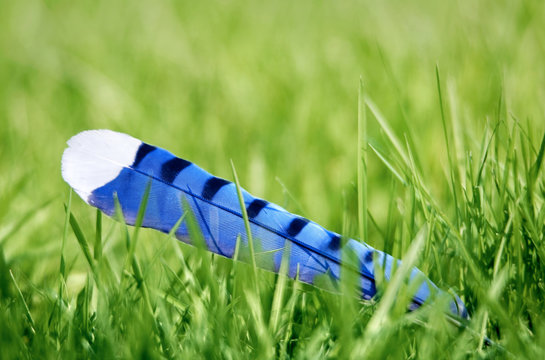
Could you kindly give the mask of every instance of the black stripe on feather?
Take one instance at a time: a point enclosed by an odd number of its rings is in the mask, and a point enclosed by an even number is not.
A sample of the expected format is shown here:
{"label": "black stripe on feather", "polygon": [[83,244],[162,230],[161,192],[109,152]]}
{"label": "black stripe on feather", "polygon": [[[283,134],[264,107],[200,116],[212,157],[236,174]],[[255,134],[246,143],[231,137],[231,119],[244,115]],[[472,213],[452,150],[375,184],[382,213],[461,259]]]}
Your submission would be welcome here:
{"label": "black stripe on feather", "polygon": [[248,217],[251,219],[257,217],[261,211],[261,210],[267,206],[268,202],[260,199],[254,199],[248,206],[246,210],[247,210]]}
{"label": "black stripe on feather", "polygon": [[330,234],[330,241],[328,247],[329,249],[333,250],[337,250],[340,248],[341,244],[341,236],[337,234],[332,234],[334,233]]}
{"label": "black stripe on feather", "polygon": [[222,187],[230,183],[230,182],[224,179],[216,177],[210,177],[206,182],[203,189],[201,196],[205,199],[210,201]]}
{"label": "black stripe on feather", "polygon": [[133,168],[136,168],[139,164],[146,156],[148,154],[154,150],[156,149],[156,147],[145,143],[142,143],[139,147],[134,161],[132,165]]}
{"label": "black stripe on feather", "polygon": [[288,235],[292,237],[296,237],[309,222],[309,220],[302,218],[296,218],[291,221],[287,230]]}
{"label": "black stripe on feather", "polygon": [[179,158],[175,157],[162,164],[161,168],[161,179],[171,184],[177,176],[181,171],[193,163],[186,160]]}

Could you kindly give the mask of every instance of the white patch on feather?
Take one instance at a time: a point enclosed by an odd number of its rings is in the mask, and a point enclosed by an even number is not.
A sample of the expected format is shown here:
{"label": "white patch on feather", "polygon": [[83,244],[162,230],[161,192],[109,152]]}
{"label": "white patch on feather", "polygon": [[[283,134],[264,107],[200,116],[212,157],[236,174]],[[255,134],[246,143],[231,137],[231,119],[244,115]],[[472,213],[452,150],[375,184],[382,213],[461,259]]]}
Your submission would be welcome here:
{"label": "white patch on feather", "polygon": [[62,162],[62,177],[76,192],[84,201],[88,202],[88,198],[91,192],[116,178],[123,168],[133,164],[136,154],[142,142],[128,135],[108,130],[88,130],[75,135],[67,142],[68,146],[63,153]]}

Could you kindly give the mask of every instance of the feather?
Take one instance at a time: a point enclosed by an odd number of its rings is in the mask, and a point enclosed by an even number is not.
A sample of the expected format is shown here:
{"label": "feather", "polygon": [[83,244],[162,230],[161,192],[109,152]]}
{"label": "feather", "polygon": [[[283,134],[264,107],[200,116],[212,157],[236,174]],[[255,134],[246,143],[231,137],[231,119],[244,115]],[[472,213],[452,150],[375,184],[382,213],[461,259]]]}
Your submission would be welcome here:
{"label": "feather", "polygon": [[[143,195],[149,185],[149,196],[142,226],[169,233],[179,220],[187,207],[192,211],[202,233],[207,248],[212,252],[227,257],[233,257],[238,237],[246,245],[247,238],[236,187],[232,182],[212,175],[190,162],[177,157],[165,150],[145,143],[128,135],[108,130],[90,130],[79,133],[70,139],[62,159],[62,177],[86,203],[99,209],[111,217],[115,211],[115,194],[119,200],[125,221],[134,226]],[[346,240],[336,233],[327,230],[312,221],[290,213],[281,207],[253,196],[241,188],[253,239],[259,239],[260,252],[269,254],[269,261],[259,261],[257,265],[278,272],[284,251],[289,251],[288,275],[310,284],[316,284],[328,278],[332,284],[337,284],[340,277],[342,251],[349,250],[356,255],[358,264],[355,270],[359,275],[359,285],[363,299],[371,299],[376,295],[375,278],[375,261],[382,265],[378,267],[386,279],[390,278],[393,267],[400,265],[398,260],[361,242],[351,239]],[[430,298],[432,293],[439,292],[436,286],[414,267],[410,273],[411,282],[417,278],[426,279],[419,287],[412,300],[411,308],[417,308]],[[449,307],[453,314],[467,318],[467,312],[461,300],[455,295]],[[178,239],[191,244],[187,223],[183,221],[175,232]]]}

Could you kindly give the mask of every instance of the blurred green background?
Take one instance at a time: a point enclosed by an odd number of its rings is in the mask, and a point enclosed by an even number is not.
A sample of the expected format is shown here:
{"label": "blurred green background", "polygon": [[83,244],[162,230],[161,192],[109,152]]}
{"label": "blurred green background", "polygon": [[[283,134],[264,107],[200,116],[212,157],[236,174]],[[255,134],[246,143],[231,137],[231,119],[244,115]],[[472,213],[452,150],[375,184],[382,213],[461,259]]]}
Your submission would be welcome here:
{"label": "blurred green background", "polygon": [[[545,85],[545,4],[540,1],[437,2],[433,1],[276,1],[272,2],[234,1],[194,2],[184,1],[0,1],[0,232],[6,257],[35,283],[57,271],[68,186],[60,179],[60,159],[67,139],[84,129],[107,128],[123,132],[165,148],[218,176],[231,178],[230,159],[234,161],[243,187],[253,193],[304,215],[334,231],[356,237],[357,119],[359,78],[363,80],[366,92],[401,139],[406,135],[426,181],[437,198],[449,205],[448,180],[435,70],[438,64],[448,116],[459,120],[466,143],[458,144],[460,155],[479,147],[487,122],[497,121],[500,97],[508,113],[534,129],[536,138],[543,132]],[[384,226],[392,180],[387,168],[370,152],[368,169],[369,207],[379,226]],[[85,225],[92,228],[95,212],[74,198],[74,211]],[[369,141],[379,149],[385,138],[369,113]],[[382,241],[372,226],[369,241],[379,248]],[[79,251],[75,241],[66,245],[73,258]]]}

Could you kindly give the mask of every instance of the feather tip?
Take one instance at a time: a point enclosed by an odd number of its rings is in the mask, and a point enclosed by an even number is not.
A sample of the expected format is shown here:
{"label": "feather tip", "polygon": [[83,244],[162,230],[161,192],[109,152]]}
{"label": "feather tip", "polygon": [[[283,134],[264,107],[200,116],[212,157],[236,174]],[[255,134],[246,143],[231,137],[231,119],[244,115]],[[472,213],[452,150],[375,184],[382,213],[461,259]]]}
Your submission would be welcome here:
{"label": "feather tip", "polygon": [[89,203],[88,199],[91,192],[116,178],[123,168],[130,166],[134,162],[135,156],[142,142],[128,135],[108,130],[88,130],[77,134],[67,141],[68,146],[63,153],[61,166],[63,179],[68,183],[85,202]]}

